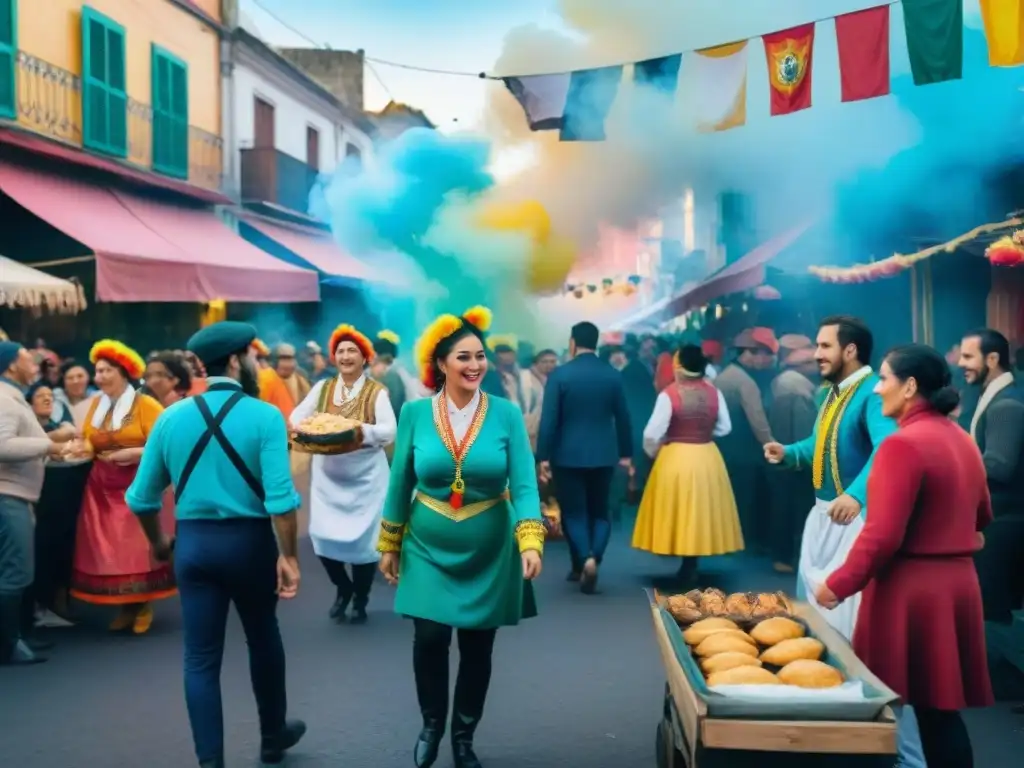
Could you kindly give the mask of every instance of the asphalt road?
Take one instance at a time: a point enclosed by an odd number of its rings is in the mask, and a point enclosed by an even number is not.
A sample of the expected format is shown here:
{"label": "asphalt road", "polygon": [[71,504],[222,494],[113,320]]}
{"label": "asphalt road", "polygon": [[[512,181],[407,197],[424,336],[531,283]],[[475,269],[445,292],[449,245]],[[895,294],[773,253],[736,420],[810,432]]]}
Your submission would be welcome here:
{"label": "asphalt road", "polygon": [[[550,544],[539,588],[541,617],[499,632],[490,700],[477,737],[478,753],[487,768],[642,768],[655,765],[654,744],[664,680],[642,588],[655,576],[670,574],[678,564],[628,550],[621,531],[613,542],[601,580],[602,594],[585,598],[564,581],[568,561],[562,544]],[[143,638],[108,635],[104,630],[109,612],[90,613],[76,628],[49,631],[58,646],[48,664],[30,668],[0,669],[0,766],[29,768],[184,768],[195,765],[182,695],[180,617],[175,600],[159,604],[153,631]],[[409,768],[419,721],[411,673],[411,625],[391,612],[391,589],[376,584],[368,626],[333,625],[326,616],[332,597],[330,584],[308,550],[301,595],[279,610],[289,661],[290,716],[306,719],[310,731],[286,764],[304,767]],[[249,687],[245,641],[236,620],[231,622],[223,675],[228,766],[234,768],[258,766],[256,710]],[[1024,750],[1024,720],[1004,706],[968,714],[978,765],[988,768],[1017,765]],[[745,556],[707,561],[715,582],[727,589],[790,589],[792,580],[773,575],[767,564]],[[438,766],[448,765],[447,745]]]}

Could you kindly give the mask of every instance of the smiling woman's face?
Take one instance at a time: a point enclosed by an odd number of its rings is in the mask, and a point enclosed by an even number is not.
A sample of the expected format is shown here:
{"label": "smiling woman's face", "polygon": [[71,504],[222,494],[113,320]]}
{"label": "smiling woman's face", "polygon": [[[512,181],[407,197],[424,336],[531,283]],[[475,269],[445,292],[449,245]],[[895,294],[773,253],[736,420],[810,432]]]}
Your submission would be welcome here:
{"label": "smiling woman's face", "polygon": [[446,386],[472,391],[479,389],[480,385],[488,367],[488,362],[481,339],[474,334],[468,334],[455,343],[448,355],[439,362],[439,368],[445,376]]}

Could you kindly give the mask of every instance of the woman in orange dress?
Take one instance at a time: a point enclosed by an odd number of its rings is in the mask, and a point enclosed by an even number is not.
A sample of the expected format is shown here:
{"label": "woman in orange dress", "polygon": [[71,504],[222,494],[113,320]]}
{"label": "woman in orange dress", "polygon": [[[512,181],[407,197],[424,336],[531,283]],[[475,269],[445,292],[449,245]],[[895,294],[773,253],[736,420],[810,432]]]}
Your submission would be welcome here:
{"label": "woman in orange dress", "polygon": [[[149,631],[153,618],[151,601],[173,596],[176,592],[172,565],[153,560],[149,543],[135,516],[126,505],[125,492],[134,479],[148,437],[163,408],[158,401],[137,391],[135,386],[145,369],[145,363],[135,351],[116,341],[106,340],[94,344],[89,358],[95,367],[95,381],[102,394],[94,399],[83,428],[83,436],[95,459],[87,482],[77,529],[71,595],[87,603],[121,606],[121,612],[111,625],[112,632],[131,628],[136,635]],[[168,504],[162,515],[164,527],[173,526],[173,508]]]}

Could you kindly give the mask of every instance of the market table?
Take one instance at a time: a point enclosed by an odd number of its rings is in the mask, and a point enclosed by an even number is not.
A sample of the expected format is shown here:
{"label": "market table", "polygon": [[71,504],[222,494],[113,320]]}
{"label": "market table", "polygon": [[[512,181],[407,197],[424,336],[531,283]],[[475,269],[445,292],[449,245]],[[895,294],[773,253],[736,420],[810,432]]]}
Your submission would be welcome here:
{"label": "market table", "polygon": [[[667,679],[662,717],[657,729],[657,756],[659,768],[842,768],[892,768],[896,760],[896,723],[892,710],[887,706],[873,722],[730,719],[710,717],[705,704],[693,689],[678,659],[664,622],[662,609],[652,600],[651,608],[655,634]],[[848,643],[837,633],[807,603],[796,603],[794,612],[843,664],[850,674],[888,695],[894,695],[854,654]]]}

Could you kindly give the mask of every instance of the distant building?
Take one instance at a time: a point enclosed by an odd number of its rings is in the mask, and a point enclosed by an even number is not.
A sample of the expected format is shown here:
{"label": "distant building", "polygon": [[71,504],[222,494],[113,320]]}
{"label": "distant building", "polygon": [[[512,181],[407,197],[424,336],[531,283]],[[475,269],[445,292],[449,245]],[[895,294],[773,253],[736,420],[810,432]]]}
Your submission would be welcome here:
{"label": "distant building", "polygon": [[421,127],[431,129],[437,128],[422,111],[402,103],[391,101],[379,112],[368,113],[377,128],[376,140],[392,140],[411,128]]}

